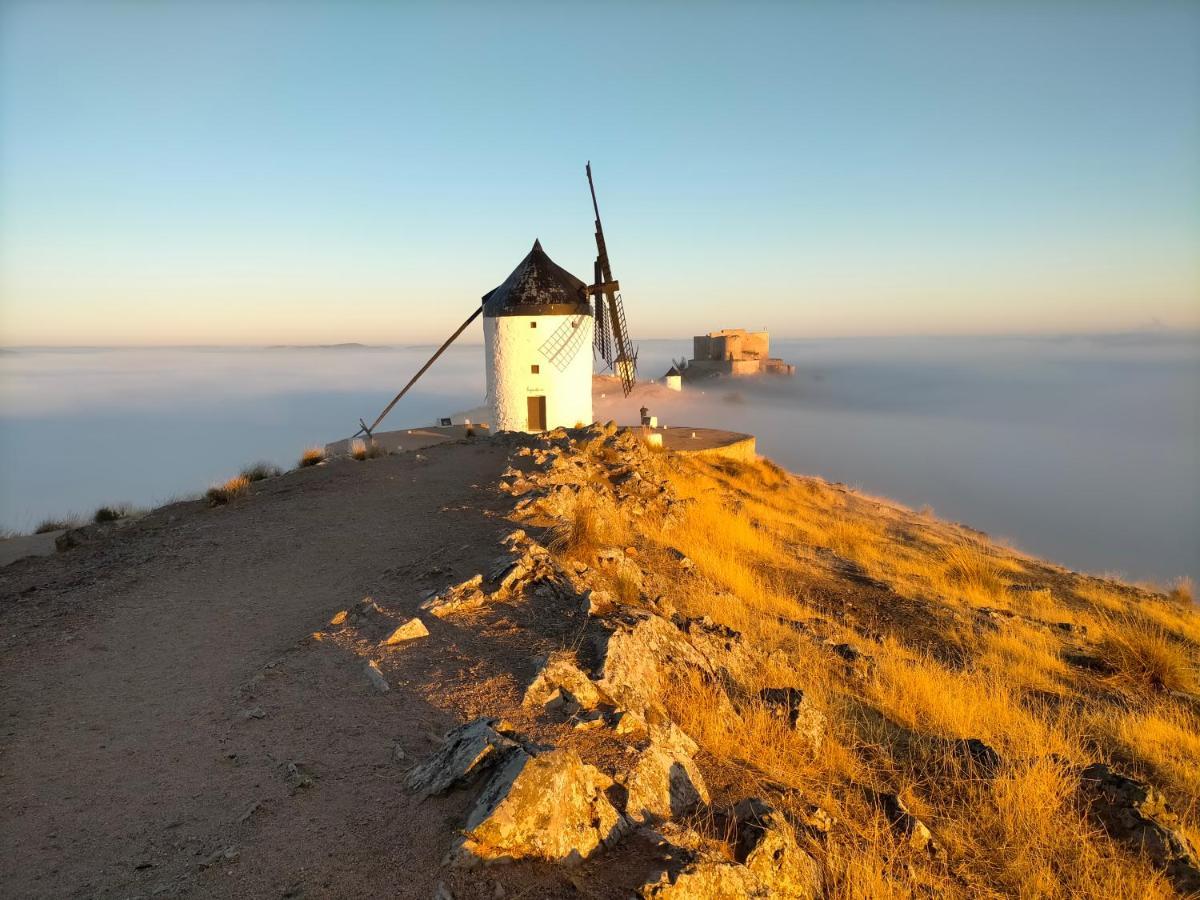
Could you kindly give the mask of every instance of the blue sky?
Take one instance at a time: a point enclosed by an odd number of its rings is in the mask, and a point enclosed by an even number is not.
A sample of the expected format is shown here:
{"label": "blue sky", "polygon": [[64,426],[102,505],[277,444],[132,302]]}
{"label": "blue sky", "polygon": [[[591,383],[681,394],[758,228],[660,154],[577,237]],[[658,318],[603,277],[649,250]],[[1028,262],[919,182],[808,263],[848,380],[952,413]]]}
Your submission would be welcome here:
{"label": "blue sky", "polygon": [[556,261],[586,279],[594,254],[584,161],[593,161],[615,274],[621,279],[634,336],[667,337],[730,326],[769,327],[780,336],[1112,330],[1158,326],[1200,328],[1200,3],[554,4],[15,2],[0,5],[0,342],[7,344],[362,342],[429,342],[451,331],[539,238]]}

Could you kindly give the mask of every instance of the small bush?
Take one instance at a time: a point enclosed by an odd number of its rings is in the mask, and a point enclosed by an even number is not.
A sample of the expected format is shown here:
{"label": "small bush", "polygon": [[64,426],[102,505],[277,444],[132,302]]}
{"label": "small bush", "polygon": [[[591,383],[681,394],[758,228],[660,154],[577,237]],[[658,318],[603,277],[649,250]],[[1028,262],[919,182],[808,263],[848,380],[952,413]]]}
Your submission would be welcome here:
{"label": "small bush", "polygon": [[120,504],[113,506],[103,506],[97,509],[93,517],[93,522],[98,524],[116,521],[127,517],[132,513],[132,508],[127,504]]}
{"label": "small bush", "polygon": [[214,506],[226,504],[232,500],[247,493],[251,481],[243,475],[239,475],[227,480],[224,484],[211,487],[205,495],[210,505]]}
{"label": "small bush", "polygon": [[40,522],[33,532],[36,534],[42,534],[56,531],[72,529],[80,526],[82,522],[76,519],[47,519]]}
{"label": "small bush", "polygon": [[263,461],[259,461],[243,469],[240,474],[251,483],[271,478],[276,477],[282,474],[282,470],[277,466],[271,463]]}
{"label": "small bush", "polygon": [[602,500],[597,494],[581,494],[576,497],[571,513],[558,522],[552,529],[549,545],[555,553],[574,554],[583,557],[593,556],[596,550],[612,543],[618,535],[616,527],[616,510]]}
{"label": "small bush", "polygon": [[316,465],[324,461],[326,457],[325,451],[322,447],[313,447],[305,448],[299,460],[299,468],[308,467]]}
{"label": "small bush", "polygon": [[612,583],[614,596],[623,605],[634,605],[640,600],[641,590],[639,582],[627,568],[621,567],[614,578]]}
{"label": "small bush", "polygon": [[350,455],[356,460],[361,461],[372,459],[387,455],[386,451],[373,439],[366,442],[360,439],[356,439],[351,445]]}
{"label": "small bush", "polygon": [[1106,622],[1106,635],[1100,646],[1101,656],[1114,672],[1112,678],[1133,687],[1155,691],[1191,691],[1194,687],[1193,661],[1185,648],[1160,627],[1129,619]]}
{"label": "small bush", "polygon": [[945,567],[944,573],[948,582],[970,601],[980,605],[998,602],[1004,597],[1006,585],[1001,577],[999,567],[993,557],[977,543],[963,543],[944,548],[943,555]]}
{"label": "small bush", "polygon": [[1194,603],[1194,597],[1193,584],[1190,578],[1183,577],[1179,579],[1172,585],[1167,594],[1168,599],[1172,602],[1185,606],[1189,606]]}

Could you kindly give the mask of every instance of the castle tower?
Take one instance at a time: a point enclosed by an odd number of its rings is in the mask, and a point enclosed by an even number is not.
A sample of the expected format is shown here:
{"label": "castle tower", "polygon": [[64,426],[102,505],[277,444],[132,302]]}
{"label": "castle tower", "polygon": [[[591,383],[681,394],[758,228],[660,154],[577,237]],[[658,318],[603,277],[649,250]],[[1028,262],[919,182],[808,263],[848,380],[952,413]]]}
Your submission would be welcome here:
{"label": "castle tower", "polygon": [[536,240],[531,251],[502,284],[483,297],[487,400],[493,414],[492,430],[535,432],[592,423],[592,347],[594,322],[584,283],[552,261]]}

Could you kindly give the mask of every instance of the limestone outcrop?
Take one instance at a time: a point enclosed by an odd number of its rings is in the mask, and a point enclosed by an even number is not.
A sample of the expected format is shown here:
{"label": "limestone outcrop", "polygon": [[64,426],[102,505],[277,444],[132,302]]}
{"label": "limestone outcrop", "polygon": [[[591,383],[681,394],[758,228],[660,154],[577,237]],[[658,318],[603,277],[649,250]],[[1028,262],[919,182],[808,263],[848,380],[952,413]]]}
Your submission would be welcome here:
{"label": "limestone outcrop", "polygon": [[641,610],[623,610],[605,621],[612,628],[597,639],[595,649],[600,660],[598,681],[600,688],[623,708],[646,716],[649,711],[659,711],[663,708],[661,698],[673,673],[685,672],[689,668],[712,677],[713,671],[707,660],[691,644],[677,626],[658,615]]}
{"label": "limestone outcrop", "polygon": [[1179,817],[1171,808],[1160,791],[1146,783],[1126,776],[1103,764],[1097,763],[1084,768],[1080,777],[1080,789],[1092,816],[1113,839],[1145,854],[1152,863],[1165,871],[1179,892],[1185,896],[1200,894],[1200,859],[1195,848],[1179,827]]}
{"label": "limestone outcrop", "polygon": [[575,750],[555,750],[533,757],[522,751],[514,752],[487,782],[468,818],[463,835],[448,857],[454,865],[471,865],[525,859],[537,859],[571,864],[586,859],[606,844],[616,840],[628,830],[628,823],[604,794],[613,782],[594,766],[584,763]]}
{"label": "limestone outcrop", "polygon": [[444,793],[452,788],[466,786],[514,752],[520,749],[518,744],[499,730],[507,728],[499,719],[481,718],[463,725],[449,733],[441,746],[430,759],[411,770],[407,778],[409,788],[425,796]]}
{"label": "limestone outcrop", "polygon": [[690,862],[677,872],[672,873],[668,870],[661,870],[652,881],[646,883],[640,890],[641,897],[651,900],[748,900],[766,900],[771,896],[767,889],[751,871],[744,866],[730,862],[714,854]]}
{"label": "limestone outcrop", "polygon": [[627,817],[638,823],[650,823],[684,816],[698,807],[709,803],[709,793],[703,777],[693,757],[698,748],[694,741],[669,720],[648,727],[648,738],[635,763],[625,780]]}
{"label": "limestone outcrop", "polygon": [[557,698],[563,702],[572,703],[583,709],[594,709],[609,700],[600,689],[576,663],[573,655],[565,652],[551,655],[542,665],[534,679],[526,689],[523,699],[523,705],[544,707]]}
{"label": "limestone outcrop", "polygon": [[798,844],[791,828],[779,813],[757,798],[748,798],[735,808],[733,818],[735,825],[735,859],[751,871],[768,890],[769,896],[789,900],[809,900],[821,895],[821,868]]}

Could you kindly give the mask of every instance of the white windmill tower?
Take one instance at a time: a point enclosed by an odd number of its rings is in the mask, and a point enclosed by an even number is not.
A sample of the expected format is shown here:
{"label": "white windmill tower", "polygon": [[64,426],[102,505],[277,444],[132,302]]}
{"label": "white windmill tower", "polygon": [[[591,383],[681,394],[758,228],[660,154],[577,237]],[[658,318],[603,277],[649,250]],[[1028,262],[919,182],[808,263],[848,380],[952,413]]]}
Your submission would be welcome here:
{"label": "white windmill tower", "polygon": [[534,432],[592,423],[592,354],[584,349],[593,346],[595,355],[619,377],[625,396],[630,394],[636,379],[637,351],[630,338],[618,281],[612,277],[589,163],[586,168],[595,214],[597,253],[594,269],[595,284],[588,285],[551,261],[536,239],[531,251],[501,285],[484,295],[480,304],[368,426],[361,418],[359,432],[370,439],[387,414],[454,341],[481,315],[484,319],[487,402],[492,416],[491,429]]}
{"label": "white windmill tower", "polygon": [[592,423],[592,346],[594,322],[586,284],[553,262],[536,240],[531,251],[501,285],[482,297],[487,393],[487,404],[492,410],[492,430],[539,432],[561,426],[570,427]]}

